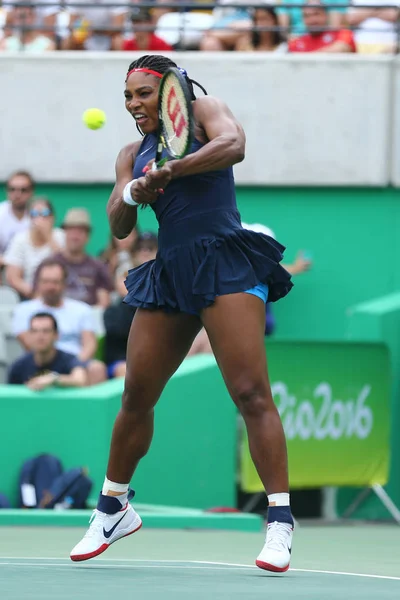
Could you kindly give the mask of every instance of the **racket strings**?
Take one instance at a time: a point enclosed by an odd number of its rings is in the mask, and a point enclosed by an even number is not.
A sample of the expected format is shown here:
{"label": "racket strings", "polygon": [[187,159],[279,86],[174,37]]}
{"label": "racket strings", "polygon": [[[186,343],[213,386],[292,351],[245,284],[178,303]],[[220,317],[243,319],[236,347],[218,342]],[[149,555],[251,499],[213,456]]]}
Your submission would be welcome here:
{"label": "racket strings", "polygon": [[176,157],[184,154],[190,134],[190,117],[185,95],[177,78],[170,74],[165,83],[162,96],[161,106],[163,129],[163,136],[165,145],[171,154]]}

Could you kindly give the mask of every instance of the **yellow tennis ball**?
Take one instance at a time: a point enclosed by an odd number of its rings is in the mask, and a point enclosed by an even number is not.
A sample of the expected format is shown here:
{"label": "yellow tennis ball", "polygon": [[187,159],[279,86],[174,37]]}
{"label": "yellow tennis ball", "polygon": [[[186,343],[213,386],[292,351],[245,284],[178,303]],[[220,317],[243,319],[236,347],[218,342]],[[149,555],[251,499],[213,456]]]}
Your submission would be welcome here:
{"label": "yellow tennis ball", "polygon": [[105,124],[106,120],[106,116],[104,111],[100,109],[96,108],[91,108],[86,110],[83,114],[82,118],[84,123],[89,129],[96,130],[100,128]]}

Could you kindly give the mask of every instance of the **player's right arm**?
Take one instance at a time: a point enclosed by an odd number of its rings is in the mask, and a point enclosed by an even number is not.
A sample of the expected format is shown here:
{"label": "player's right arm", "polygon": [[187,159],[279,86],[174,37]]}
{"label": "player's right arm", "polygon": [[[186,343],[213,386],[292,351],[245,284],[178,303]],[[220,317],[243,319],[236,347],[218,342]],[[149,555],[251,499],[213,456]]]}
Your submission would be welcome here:
{"label": "player's right arm", "polygon": [[154,202],[157,198],[158,193],[149,189],[144,176],[132,182],[134,162],[141,142],[135,142],[124,147],[120,152],[116,161],[116,183],[107,204],[107,213],[112,234],[119,239],[125,238],[129,235],[136,224],[137,220],[137,207],[127,204],[123,199],[124,188],[131,182],[131,197],[139,204],[146,204]]}

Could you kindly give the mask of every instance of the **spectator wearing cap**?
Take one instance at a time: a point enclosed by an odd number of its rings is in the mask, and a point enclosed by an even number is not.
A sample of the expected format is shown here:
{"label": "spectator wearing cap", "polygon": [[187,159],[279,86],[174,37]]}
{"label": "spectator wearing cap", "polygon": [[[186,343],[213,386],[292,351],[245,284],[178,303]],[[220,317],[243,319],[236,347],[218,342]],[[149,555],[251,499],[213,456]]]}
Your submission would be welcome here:
{"label": "spectator wearing cap", "polygon": [[[303,17],[308,33],[290,41],[289,44],[289,52],[293,53],[300,52],[348,53],[352,52],[356,52],[356,47],[353,32],[347,29],[329,30],[328,13],[326,7],[321,4],[316,0],[311,0],[303,9]],[[320,6],[315,5],[320,4]]]}
{"label": "spectator wearing cap", "polygon": [[38,266],[44,259],[57,252],[64,246],[65,235],[62,230],[54,227],[54,211],[52,203],[46,198],[36,198],[31,203],[29,211],[30,219],[29,229],[18,233],[14,236],[3,257],[3,262],[6,267],[6,279],[8,284],[17,291],[22,299],[28,299],[32,297],[34,288],[33,286],[35,273]]}
{"label": "spectator wearing cap", "polygon": [[90,256],[86,252],[86,246],[89,240],[91,225],[89,213],[84,208],[72,208],[66,214],[62,226],[65,233],[65,246],[62,251],[54,255],[55,259],[65,266],[68,274],[66,283],[65,296],[83,302],[92,306],[96,305],[105,309],[110,303],[110,293],[115,289],[107,268],[101,261]]}
{"label": "spectator wearing cap", "polygon": [[154,33],[154,26],[150,10],[146,8],[138,6],[133,8],[130,18],[132,25],[134,35],[131,37],[121,41],[120,49],[127,51],[171,51],[174,49],[168,43]]}
{"label": "spectator wearing cap", "polygon": [[15,235],[28,230],[30,223],[28,206],[33,194],[35,185],[32,177],[27,171],[17,171],[8,178],[6,186],[7,192],[7,196],[6,200],[0,203],[0,267],[3,267],[3,255]]}

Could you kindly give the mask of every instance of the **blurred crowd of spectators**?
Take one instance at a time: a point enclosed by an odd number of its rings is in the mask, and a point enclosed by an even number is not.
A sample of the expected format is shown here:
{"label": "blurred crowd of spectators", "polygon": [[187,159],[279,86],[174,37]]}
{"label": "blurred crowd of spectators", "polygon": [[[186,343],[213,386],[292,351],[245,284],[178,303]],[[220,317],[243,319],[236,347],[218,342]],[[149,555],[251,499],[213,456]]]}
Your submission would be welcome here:
{"label": "blurred crowd of spectators", "polygon": [[[32,53],[54,50],[79,50],[100,51],[111,50],[134,51],[169,51],[177,49],[212,51],[313,52],[393,53],[398,50],[399,0],[350,0],[348,8],[344,8],[345,0],[314,0],[303,3],[299,0],[277,0],[268,2],[243,0],[215,0],[216,7],[212,10],[201,8],[207,0],[188,0],[193,7],[186,9],[169,8],[168,4],[180,3],[184,8],[185,0],[154,0],[152,7],[141,6],[140,0],[79,0],[59,2],[52,0],[37,0],[42,5],[35,8],[35,2],[30,6],[17,0],[0,0],[0,51],[22,50]],[[253,8],[265,3],[265,7]]]}
{"label": "blurred crowd of spectators", "polygon": [[[59,385],[91,385],[125,373],[126,343],[134,310],[121,302],[126,293],[124,282],[128,270],[154,258],[157,251],[157,236],[151,232],[140,232],[136,227],[124,241],[112,238],[98,257],[90,256],[86,250],[92,227],[89,212],[83,208],[72,208],[67,211],[60,228],[55,227],[54,207],[49,199],[34,195],[35,183],[29,172],[19,171],[10,176],[7,182],[7,197],[0,205],[0,264],[2,284],[12,288],[20,299],[13,312],[11,331],[26,352],[9,371],[9,383],[25,383],[34,389],[42,389],[53,383],[55,376]],[[105,335],[102,348],[99,348],[99,329],[96,314],[100,317]],[[71,374],[74,369],[74,378],[63,377]]]}

